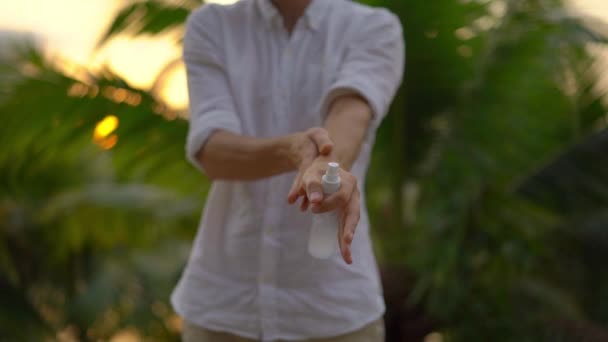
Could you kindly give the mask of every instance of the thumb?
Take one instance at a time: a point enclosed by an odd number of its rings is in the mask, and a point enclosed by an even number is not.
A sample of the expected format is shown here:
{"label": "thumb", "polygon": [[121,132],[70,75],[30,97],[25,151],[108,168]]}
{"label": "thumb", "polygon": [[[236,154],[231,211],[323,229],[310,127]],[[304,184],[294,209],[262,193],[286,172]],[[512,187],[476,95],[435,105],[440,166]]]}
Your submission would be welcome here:
{"label": "thumb", "polygon": [[323,190],[319,180],[315,179],[307,182],[306,187],[306,191],[309,202],[314,204],[316,203],[320,203],[323,199]]}
{"label": "thumb", "polygon": [[291,204],[295,203],[298,198],[300,195],[300,191],[302,188],[302,181],[301,183],[302,176],[301,172],[298,172],[292,184],[292,186],[288,194],[288,203]]}
{"label": "thumb", "polygon": [[314,142],[317,147],[318,153],[322,155],[326,155],[330,154],[333,148],[333,144],[326,129],[320,128],[311,131],[310,136],[309,134],[310,139]]}

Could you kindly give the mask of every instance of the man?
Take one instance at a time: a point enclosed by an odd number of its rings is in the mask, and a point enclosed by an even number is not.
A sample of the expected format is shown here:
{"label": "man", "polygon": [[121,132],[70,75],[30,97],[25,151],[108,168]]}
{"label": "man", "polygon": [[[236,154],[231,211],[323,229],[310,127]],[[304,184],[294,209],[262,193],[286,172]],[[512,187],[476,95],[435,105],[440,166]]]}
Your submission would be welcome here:
{"label": "man", "polygon": [[[368,217],[365,209],[362,183],[369,161],[376,130],[388,108],[402,77],[404,54],[403,37],[398,19],[388,11],[368,7],[345,0],[242,0],[231,6],[206,5],[189,16],[184,46],[191,110],[190,127],[186,146],[188,159],[214,181],[189,262],[172,297],[174,308],[184,319],[184,341],[382,341],[384,305],[377,267],[370,242]],[[313,215],[334,210],[341,214],[338,240],[341,254],[326,260],[314,259],[306,249]],[[340,162],[342,183],[338,192],[330,196],[323,196],[320,181],[329,161]]]}

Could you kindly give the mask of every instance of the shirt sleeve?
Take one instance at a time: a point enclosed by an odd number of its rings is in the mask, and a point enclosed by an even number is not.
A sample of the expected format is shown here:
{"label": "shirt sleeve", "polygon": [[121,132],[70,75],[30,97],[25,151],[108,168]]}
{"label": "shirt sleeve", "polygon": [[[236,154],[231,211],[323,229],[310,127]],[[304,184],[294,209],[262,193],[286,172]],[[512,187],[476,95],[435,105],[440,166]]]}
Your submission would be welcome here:
{"label": "shirt sleeve", "polygon": [[338,97],[353,93],[363,97],[369,104],[372,110],[372,125],[374,129],[378,127],[386,113],[403,77],[405,54],[405,44],[399,19],[393,14],[386,10],[375,10],[366,16],[355,32],[352,41],[348,44],[344,59],[338,71],[338,75],[330,87],[322,102],[321,112],[323,119],[327,116],[332,102]]}
{"label": "shirt sleeve", "polygon": [[203,165],[195,157],[213,132],[219,129],[226,130],[238,134],[242,133],[241,122],[236,112],[226,73],[225,59],[221,56],[223,52],[218,39],[221,33],[221,29],[212,5],[205,5],[200,9],[194,12],[188,18],[184,40],[183,57],[186,68],[190,111],[189,126],[186,144],[186,158],[198,169],[204,173]]}

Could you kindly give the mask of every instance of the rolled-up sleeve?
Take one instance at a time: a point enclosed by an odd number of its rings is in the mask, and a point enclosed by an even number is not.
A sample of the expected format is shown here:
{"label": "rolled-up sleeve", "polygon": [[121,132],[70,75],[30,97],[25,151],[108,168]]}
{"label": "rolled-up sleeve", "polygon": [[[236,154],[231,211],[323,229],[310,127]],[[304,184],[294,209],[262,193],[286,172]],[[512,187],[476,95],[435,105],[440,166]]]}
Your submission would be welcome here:
{"label": "rolled-up sleeve", "polygon": [[213,132],[220,129],[240,134],[242,130],[240,120],[236,112],[225,70],[224,58],[222,58],[223,50],[219,44],[221,36],[221,29],[212,5],[205,5],[190,16],[187,22],[184,43],[183,57],[186,68],[190,109],[189,126],[186,145],[186,157],[195,167],[204,172],[203,166],[196,156]]}
{"label": "rolled-up sleeve", "polygon": [[338,97],[349,94],[356,94],[364,98],[369,104],[372,110],[373,118],[372,124],[376,129],[386,114],[403,76],[405,57],[405,44],[400,21],[395,15],[386,10],[376,10],[369,14],[357,29],[347,48],[346,54],[338,71],[338,75],[326,93],[322,102],[322,114],[324,118],[328,113],[332,102]]}

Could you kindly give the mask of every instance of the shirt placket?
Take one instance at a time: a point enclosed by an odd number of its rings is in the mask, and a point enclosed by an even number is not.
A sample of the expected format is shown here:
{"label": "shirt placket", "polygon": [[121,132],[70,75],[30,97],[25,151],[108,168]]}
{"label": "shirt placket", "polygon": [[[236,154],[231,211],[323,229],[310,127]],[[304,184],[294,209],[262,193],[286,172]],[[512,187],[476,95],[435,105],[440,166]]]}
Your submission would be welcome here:
{"label": "shirt placket", "polygon": [[271,206],[266,208],[263,222],[260,255],[260,261],[258,287],[260,302],[261,339],[265,340],[269,337],[276,336],[277,330],[276,324],[277,322],[276,302],[277,278],[277,263],[279,248],[273,234],[279,227],[280,213],[276,206]]}
{"label": "shirt placket", "polygon": [[[264,215],[262,219],[262,228],[260,250],[259,278],[258,282],[261,332],[261,339],[265,341],[278,335],[277,325],[278,321],[277,275],[278,261],[280,252],[277,233],[281,225],[282,213],[282,205],[285,194],[276,191],[283,188],[280,185],[281,177],[272,177],[266,183],[266,198],[264,202],[267,206],[264,210]],[[293,64],[293,50],[291,46],[295,36],[290,39],[284,29],[277,28],[273,33],[278,35],[276,40],[278,48],[279,71],[273,83],[273,110],[276,120],[272,123],[273,131],[284,133],[288,114],[291,82],[291,74],[290,69]]]}
{"label": "shirt placket", "polygon": [[282,130],[288,120],[291,92],[291,84],[293,72],[292,67],[293,67],[294,51],[293,43],[296,39],[298,33],[295,29],[290,38],[285,30],[281,28],[280,33],[279,65],[278,82],[275,82],[275,87],[274,91],[277,101],[277,109],[276,107],[278,129]]}

